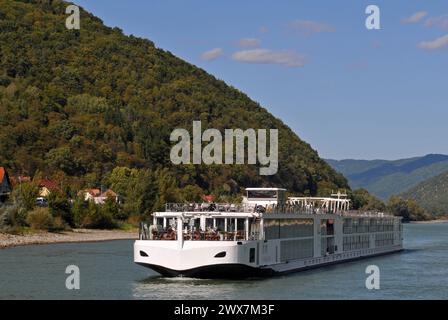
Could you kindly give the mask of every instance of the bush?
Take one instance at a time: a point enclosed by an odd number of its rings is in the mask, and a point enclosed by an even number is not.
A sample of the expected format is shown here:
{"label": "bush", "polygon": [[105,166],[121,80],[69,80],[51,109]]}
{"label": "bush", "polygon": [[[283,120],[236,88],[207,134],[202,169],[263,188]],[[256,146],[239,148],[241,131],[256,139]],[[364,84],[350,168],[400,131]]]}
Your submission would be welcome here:
{"label": "bush", "polygon": [[142,216],[134,214],[133,214],[128,217],[127,222],[128,223],[134,226],[139,226],[139,225],[142,220]]}
{"label": "bush", "polygon": [[108,196],[106,199],[105,203],[102,205],[101,209],[111,215],[114,219],[121,220],[126,220],[129,216],[129,215],[126,211],[122,210],[121,206],[117,203],[115,198],[113,197]]}
{"label": "bush", "polygon": [[33,182],[29,182],[27,183],[23,183],[14,189],[12,193],[12,197],[15,203],[16,204],[27,211],[31,210],[35,207],[36,203],[36,199],[39,194],[39,189],[37,183]]}
{"label": "bush", "polygon": [[55,217],[53,222],[53,226],[49,229],[49,231],[56,232],[66,230],[68,226],[67,225],[65,221],[60,217]]}
{"label": "bush", "polygon": [[55,224],[55,221],[53,217],[49,212],[48,208],[36,208],[36,209],[28,213],[27,221],[31,228],[38,230],[52,230]]}
{"label": "bush", "polygon": [[114,220],[110,212],[109,212],[104,208],[97,205],[91,202],[89,202],[87,210],[83,218],[80,226],[85,228],[96,229],[113,229],[117,227],[117,225]]}
{"label": "bush", "polygon": [[0,230],[5,228],[9,226],[10,226],[10,221],[9,216],[7,212],[6,208],[2,207],[0,207]]}
{"label": "bush", "polygon": [[82,227],[85,218],[88,212],[88,202],[84,201],[83,197],[79,197],[77,198],[76,198],[73,204],[71,211],[73,217],[74,225],[77,227]]}
{"label": "bush", "polygon": [[71,226],[75,225],[74,224],[73,217],[71,211],[71,207],[67,196],[60,192],[55,191],[50,194],[48,199],[49,203],[49,211],[52,216],[56,218],[61,218],[61,220]]}
{"label": "bush", "polygon": [[3,229],[11,227],[22,227],[28,225],[26,220],[27,218],[27,212],[25,209],[15,205],[11,206],[5,206],[0,209],[0,228]]}

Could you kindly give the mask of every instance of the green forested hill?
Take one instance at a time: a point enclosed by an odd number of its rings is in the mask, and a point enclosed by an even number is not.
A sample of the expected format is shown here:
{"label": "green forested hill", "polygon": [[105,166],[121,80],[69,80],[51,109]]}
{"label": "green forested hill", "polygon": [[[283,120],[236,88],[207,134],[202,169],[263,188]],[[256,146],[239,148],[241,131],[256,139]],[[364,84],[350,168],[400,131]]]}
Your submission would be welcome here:
{"label": "green forested hill", "polygon": [[435,177],[429,179],[421,183],[416,186],[405,192],[401,196],[407,199],[412,199],[418,202],[420,206],[427,210],[431,214],[435,216],[448,215],[448,171]]}
{"label": "green forested hill", "polygon": [[425,156],[392,161],[382,160],[326,160],[332,167],[346,176],[352,188],[364,188],[381,199],[386,200],[391,196],[399,194],[409,189],[430,178],[438,175],[448,170],[448,155],[430,154]]}
{"label": "green forested hill", "polygon": [[[180,188],[190,185],[199,186],[205,192],[236,193],[240,187],[268,185],[283,186],[296,193],[309,194],[326,194],[332,189],[348,187],[345,178],[334,170],[305,142],[299,139],[288,127],[243,93],[168,52],[157,48],[151,41],[124,35],[120,29],[105,27],[101,20],[86,12],[81,12],[81,30],[66,30],[65,25],[67,3],[59,1],[26,0],[20,1],[0,0],[0,165],[5,167],[13,174],[33,175],[38,170],[75,188],[98,185],[107,182],[107,176],[115,167],[146,168],[152,170],[167,168]],[[275,176],[261,177],[256,166],[173,166],[170,162],[170,134],[175,127],[190,129],[193,120],[202,120],[203,130],[208,127],[220,129],[231,128],[279,128],[279,171]]]}

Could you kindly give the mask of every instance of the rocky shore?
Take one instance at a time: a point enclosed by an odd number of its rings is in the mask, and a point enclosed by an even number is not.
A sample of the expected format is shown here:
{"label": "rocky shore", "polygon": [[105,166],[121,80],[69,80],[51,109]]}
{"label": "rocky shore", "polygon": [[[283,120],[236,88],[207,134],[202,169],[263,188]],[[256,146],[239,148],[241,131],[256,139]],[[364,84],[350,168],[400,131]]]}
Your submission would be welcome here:
{"label": "rocky shore", "polygon": [[0,233],[0,249],[11,247],[36,244],[70,243],[73,242],[90,242],[114,240],[137,239],[138,237],[138,231],[105,230],[76,229],[76,230],[62,232],[58,233],[40,232],[22,235],[16,235]]}

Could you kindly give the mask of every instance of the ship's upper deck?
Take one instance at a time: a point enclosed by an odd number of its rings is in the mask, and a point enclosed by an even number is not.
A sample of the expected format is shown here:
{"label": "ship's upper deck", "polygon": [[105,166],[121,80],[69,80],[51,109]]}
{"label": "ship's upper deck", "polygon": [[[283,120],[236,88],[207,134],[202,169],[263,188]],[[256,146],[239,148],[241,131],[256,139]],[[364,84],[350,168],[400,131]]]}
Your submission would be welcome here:
{"label": "ship's upper deck", "polygon": [[241,203],[172,203],[166,204],[165,212],[157,212],[153,215],[157,217],[180,216],[194,216],[223,217],[267,217],[271,214],[335,214],[347,216],[372,216],[377,217],[388,216],[387,214],[375,212],[362,212],[351,209],[351,202],[348,198],[347,194],[339,192],[331,195],[331,197],[292,197],[286,198],[286,190],[279,188],[247,188],[246,194]]}

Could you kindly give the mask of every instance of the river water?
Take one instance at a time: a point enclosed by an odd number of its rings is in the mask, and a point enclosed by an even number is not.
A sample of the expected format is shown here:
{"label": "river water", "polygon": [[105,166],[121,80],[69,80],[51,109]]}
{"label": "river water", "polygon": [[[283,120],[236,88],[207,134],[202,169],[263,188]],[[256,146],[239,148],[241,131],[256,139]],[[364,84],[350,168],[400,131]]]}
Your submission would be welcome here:
{"label": "river water", "polygon": [[[402,253],[379,257],[302,272],[286,276],[261,280],[227,281],[184,279],[165,279],[148,269],[133,264],[133,241],[124,240],[92,243],[59,244],[21,247],[0,250],[0,299],[194,299],[253,299],[257,300],[272,299],[344,299],[448,299],[448,223],[442,224],[413,224],[404,226],[406,250]],[[66,289],[65,283],[68,276],[65,272],[67,265],[77,265],[80,270],[80,290],[72,291]],[[365,272],[368,265],[377,265],[380,269],[380,290],[366,290],[365,282],[368,275]]]}

